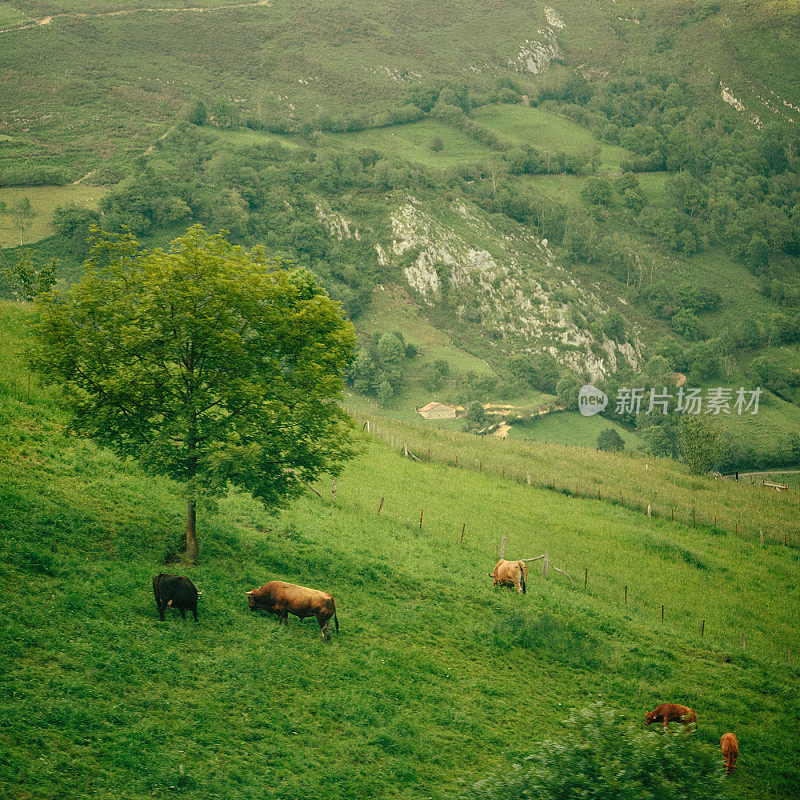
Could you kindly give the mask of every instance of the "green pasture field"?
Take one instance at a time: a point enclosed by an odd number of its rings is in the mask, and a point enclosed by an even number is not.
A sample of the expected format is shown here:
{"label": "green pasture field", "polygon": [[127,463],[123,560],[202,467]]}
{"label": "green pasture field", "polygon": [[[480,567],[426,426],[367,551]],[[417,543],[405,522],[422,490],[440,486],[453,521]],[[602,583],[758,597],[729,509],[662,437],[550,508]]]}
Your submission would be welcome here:
{"label": "green pasture field", "polygon": [[570,154],[589,154],[599,148],[601,155],[600,172],[620,172],[622,160],[630,155],[624,148],[602,142],[594,137],[588,129],[562,116],[537,108],[518,105],[492,105],[474,111],[475,119],[485,124],[502,138],[522,144],[527,144],[549,153],[564,152]]}
{"label": "green pasture field", "polygon": [[[721,427],[737,442],[744,448],[749,448],[759,454],[769,453],[773,454],[772,464],[784,464],[788,457],[787,447],[789,435],[800,435],[800,409],[797,405],[789,403],[773,395],[762,395],[757,414],[742,414],[720,415],[719,420]],[[717,385],[732,386],[734,393],[738,390],[739,384],[727,384],[720,380]],[[753,386],[749,383],[748,390]]]}
{"label": "green pasture field", "polygon": [[403,441],[415,452],[429,453],[433,461],[454,465],[457,458],[461,468],[500,475],[511,481],[549,488],[574,497],[600,497],[609,502],[645,512],[650,505],[653,515],[666,519],[684,521],[716,531],[740,536],[750,541],[759,540],[759,532],[763,531],[767,541],[783,542],[785,534],[791,543],[800,540],[800,508],[797,497],[768,497],[741,487],[733,487],[710,476],[691,475],[686,467],[670,459],[653,457],[626,451],[616,454],[538,441],[474,436],[438,430],[389,418],[386,411],[370,412],[354,409],[360,426],[369,420],[391,436],[400,447]]}
{"label": "green pasture field", "polygon": [[512,424],[508,437],[516,439],[527,439],[571,446],[592,448],[596,447],[597,438],[602,431],[612,427],[623,438],[626,449],[633,450],[643,448],[645,444],[639,436],[616,423],[597,416],[585,417],[575,411],[565,411],[546,414],[531,420],[525,424]]}
{"label": "green pasture field", "polygon": [[83,207],[94,209],[108,189],[104,187],[79,185],[75,186],[43,187],[20,187],[0,188],[0,202],[4,202],[7,207],[6,213],[0,213],[0,247],[12,247],[20,245],[20,234],[8,209],[22,198],[29,198],[34,215],[29,222],[30,227],[25,230],[23,244],[30,244],[53,234],[52,215],[55,208],[72,204]]}
{"label": "green pasture field", "polygon": [[[373,148],[389,156],[393,156],[409,162],[421,164],[429,168],[446,168],[465,164],[480,163],[497,153],[461,132],[434,120],[424,120],[419,122],[351,133],[325,135],[324,140],[336,146],[358,149]],[[436,153],[431,149],[430,143],[435,138],[441,139],[444,147]]]}
{"label": "green pasture field", "polygon": [[[699,745],[718,755],[720,733],[732,729],[740,742],[739,768],[726,785],[731,799],[782,800],[795,792],[798,742],[785,733],[800,724],[800,710],[793,700],[799,668],[785,661],[786,647],[798,652],[797,550],[691,528],[614,505],[503,481],[499,476],[404,459],[373,439],[339,479],[335,504],[327,480],[317,484],[325,499],[310,496],[272,517],[246,495],[236,492],[198,515],[202,562],[192,569],[164,560],[180,541],[184,504],[179,489],[67,433],[57,397],[29,382],[19,360],[27,313],[5,302],[0,309],[0,581],[0,639],[5,657],[0,668],[0,788],[10,800],[60,798],[249,797],[341,800],[381,797],[451,800],[462,785],[507,768],[544,738],[559,738],[567,712],[600,700],[636,724],[660,701],[681,701],[697,710]],[[280,626],[273,617],[248,611],[243,592],[277,578],[325,589],[335,595],[340,631],[324,643],[313,620]],[[150,582],[160,571],[187,574],[202,590],[198,625],[170,610],[165,623],[158,620]],[[526,595],[492,587],[489,577],[503,534],[509,558],[548,554],[575,582],[531,563]],[[708,484],[746,497],[746,489],[726,481]],[[651,474],[669,490],[672,471]],[[577,458],[573,448],[561,448],[561,460]]]}
{"label": "green pasture field", "polygon": [[0,26],[9,26],[19,24],[26,21],[29,17],[10,3],[0,2]]}

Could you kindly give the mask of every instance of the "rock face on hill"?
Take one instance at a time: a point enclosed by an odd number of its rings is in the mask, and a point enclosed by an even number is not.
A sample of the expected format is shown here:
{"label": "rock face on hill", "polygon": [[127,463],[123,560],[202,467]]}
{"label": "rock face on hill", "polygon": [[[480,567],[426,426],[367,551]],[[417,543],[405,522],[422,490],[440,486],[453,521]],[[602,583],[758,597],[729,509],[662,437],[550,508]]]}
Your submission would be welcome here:
{"label": "rock face on hill", "polygon": [[545,351],[576,372],[588,372],[594,380],[617,370],[622,360],[637,369],[641,360],[641,344],[634,335],[633,341],[619,342],[592,334],[587,321],[606,314],[608,309],[594,293],[582,291],[557,262],[546,240],[524,232],[514,237],[500,232],[462,201],[454,201],[448,209],[429,209],[418,199],[410,197],[390,214],[391,241],[376,244],[378,260],[388,273],[401,277],[423,308],[447,310],[455,325],[471,325],[504,351]]}

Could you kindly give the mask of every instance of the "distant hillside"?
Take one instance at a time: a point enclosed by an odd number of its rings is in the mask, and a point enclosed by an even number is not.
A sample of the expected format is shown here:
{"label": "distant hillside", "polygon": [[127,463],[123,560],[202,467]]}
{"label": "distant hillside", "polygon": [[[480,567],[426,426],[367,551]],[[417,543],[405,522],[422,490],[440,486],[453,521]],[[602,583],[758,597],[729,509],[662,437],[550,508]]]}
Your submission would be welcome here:
{"label": "distant hillside", "polygon": [[[113,230],[125,224],[150,243],[164,243],[196,221],[248,245],[258,243],[315,271],[359,326],[362,372],[350,377],[353,388],[403,415],[435,394],[454,401],[536,405],[545,397],[573,404],[575,382],[608,380],[648,386],[676,371],[694,386],[763,386],[770,399],[755,438],[736,424],[728,467],[791,464],[800,421],[800,184],[799,13],[788,5],[703,2],[622,7],[616,2],[547,4],[454,2],[428,7],[406,2],[213,3],[181,9],[172,4],[26,1],[10,8],[2,36],[0,106],[0,225],[7,267],[21,256],[11,245],[50,233],[53,206],[61,208],[55,234],[30,250],[34,264],[58,257],[61,281],[79,276],[91,222]],[[377,353],[378,338],[399,331],[415,354],[390,367]],[[98,211],[82,191],[103,187]],[[12,285],[0,276],[0,296],[11,296]]]}

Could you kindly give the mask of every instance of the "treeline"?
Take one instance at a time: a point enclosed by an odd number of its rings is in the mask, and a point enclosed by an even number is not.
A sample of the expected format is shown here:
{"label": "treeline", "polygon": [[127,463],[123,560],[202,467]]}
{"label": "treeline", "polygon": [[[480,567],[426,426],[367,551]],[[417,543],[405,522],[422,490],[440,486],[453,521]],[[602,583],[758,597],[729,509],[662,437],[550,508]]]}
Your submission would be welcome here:
{"label": "treeline", "polygon": [[[623,170],[634,172],[667,170],[676,174],[667,181],[665,202],[648,204],[640,191],[625,195],[626,205],[633,213],[640,228],[672,251],[691,255],[710,246],[721,246],[759,275],[775,273],[776,262],[797,268],[800,255],[800,135],[788,121],[772,121],[760,129],[725,108],[716,112],[698,101],[691,88],[668,77],[646,77],[627,75],[597,85],[588,83],[579,98],[574,91],[544,93],[558,110],[594,131],[601,139],[625,147],[635,155],[623,164]],[[608,201],[608,186],[592,201],[598,204]]]}
{"label": "treeline", "polygon": [[381,275],[372,243],[354,236],[338,238],[326,229],[318,204],[320,198],[335,197],[338,211],[358,217],[371,216],[387,191],[431,188],[434,180],[423,171],[371,150],[342,153],[330,151],[319,153],[307,146],[288,148],[276,141],[243,146],[228,144],[213,132],[185,121],[156,145],[153,152],[136,160],[132,172],[101,200],[99,215],[77,209],[60,209],[54,221],[66,248],[86,249],[91,224],[98,224],[105,230],[119,230],[125,226],[141,237],[159,237],[198,222],[214,230],[227,230],[231,241],[248,245],[261,243],[272,254],[313,270],[352,317],[360,315]]}

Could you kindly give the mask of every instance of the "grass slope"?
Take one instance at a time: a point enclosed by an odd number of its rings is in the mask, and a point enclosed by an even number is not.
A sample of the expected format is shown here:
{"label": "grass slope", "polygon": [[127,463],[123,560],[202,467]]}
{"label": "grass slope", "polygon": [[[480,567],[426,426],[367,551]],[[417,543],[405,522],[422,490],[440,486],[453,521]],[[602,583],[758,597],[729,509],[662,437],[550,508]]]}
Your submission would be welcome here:
{"label": "grass slope", "polygon": [[[14,204],[27,197],[30,201],[33,214],[23,234],[23,244],[30,244],[54,234],[52,219],[54,209],[61,206],[74,205],[94,209],[108,189],[94,186],[65,186],[61,187],[28,187],[0,188],[0,203],[5,203],[8,208],[12,208]],[[0,213],[0,247],[13,247],[20,245],[20,235],[11,212]]]}
{"label": "grass slope", "polygon": [[[19,364],[25,316],[3,304],[0,389],[0,599],[4,658],[0,667],[0,787],[9,798],[273,797],[278,798],[452,798],[460,780],[471,781],[508,765],[541,737],[557,736],[568,709],[600,698],[634,720],[663,699],[685,701],[700,714],[699,741],[715,752],[721,731],[735,730],[743,753],[728,786],[735,798],[786,798],[796,793],[797,739],[785,734],[800,722],[794,694],[798,668],[780,661],[787,646],[798,652],[797,552],[646,519],[631,511],[499,481],[493,476],[410,462],[374,442],[340,479],[336,504],[309,497],[274,519],[244,495],[234,494],[201,518],[203,561],[189,573],[203,593],[199,626],[174,614],[158,623],[149,581],[154,573],[186,569],[163,563],[178,541],[183,504],[176,486],[149,477],[66,432],[56,398],[28,386]],[[247,611],[243,591],[276,577],[329,589],[336,596],[341,633],[329,643],[319,641],[314,624],[291,621],[287,628]],[[508,534],[508,556],[531,556],[548,548],[555,564],[577,575],[590,568],[589,589],[572,588],[560,575],[545,581],[532,568],[526,597],[492,589],[485,572],[493,566],[499,534]],[[458,546],[462,521],[468,524],[463,545]]]}

